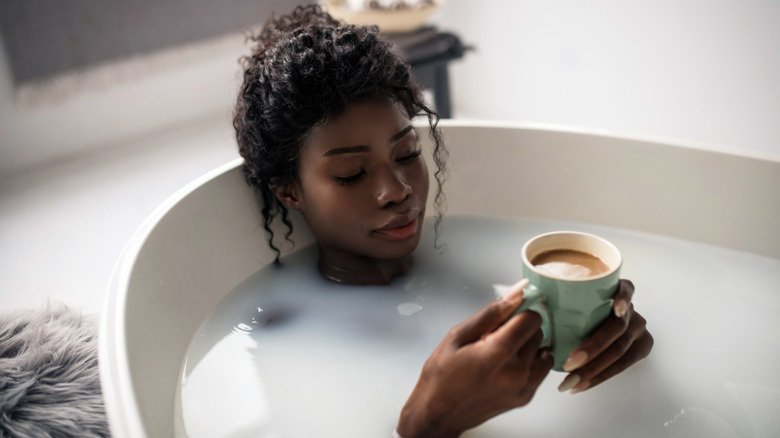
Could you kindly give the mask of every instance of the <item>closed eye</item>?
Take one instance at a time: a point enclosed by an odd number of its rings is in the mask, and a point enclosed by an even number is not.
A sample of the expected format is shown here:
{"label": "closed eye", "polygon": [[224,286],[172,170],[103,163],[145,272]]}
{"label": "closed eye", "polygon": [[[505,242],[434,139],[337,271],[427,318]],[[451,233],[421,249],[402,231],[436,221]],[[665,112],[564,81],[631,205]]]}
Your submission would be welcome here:
{"label": "closed eye", "polygon": [[348,176],[344,177],[334,177],[335,181],[342,185],[347,185],[358,181],[366,172],[363,170],[359,171],[361,172]]}
{"label": "closed eye", "polygon": [[409,154],[399,158],[396,161],[400,163],[404,163],[409,162],[415,159],[421,155],[422,151],[422,149],[418,149],[413,152]]}

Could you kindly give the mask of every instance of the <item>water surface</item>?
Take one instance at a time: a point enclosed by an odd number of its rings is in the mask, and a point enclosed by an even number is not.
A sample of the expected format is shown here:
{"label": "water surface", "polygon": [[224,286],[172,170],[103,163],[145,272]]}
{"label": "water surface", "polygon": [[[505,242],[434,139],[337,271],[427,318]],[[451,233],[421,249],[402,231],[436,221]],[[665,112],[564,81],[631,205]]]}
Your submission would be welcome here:
{"label": "water surface", "polygon": [[430,224],[416,253],[414,269],[388,286],[341,286],[321,279],[316,270],[316,249],[310,246],[284,259],[282,268],[264,267],[229,294],[214,310],[193,339],[182,370],[177,434],[193,437],[388,437],[426,359],[450,328],[465,319],[522,277],[520,249],[529,238],[548,231],[573,230],[598,234],[615,243],[624,255],[623,277],[631,279],[637,287],[634,305],[647,319],[656,343],[650,358],[593,390],[575,395],[555,391],[565,374],[551,372],[529,405],[496,418],[463,436],[484,437],[528,436],[541,437],[575,436],[776,436],[780,429],[780,375],[774,369],[780,358],[780,293],[780,260],[677,239],[579,223],[467,217],[447,217],[439,240],[447,246],[443,253],[433,248]]}

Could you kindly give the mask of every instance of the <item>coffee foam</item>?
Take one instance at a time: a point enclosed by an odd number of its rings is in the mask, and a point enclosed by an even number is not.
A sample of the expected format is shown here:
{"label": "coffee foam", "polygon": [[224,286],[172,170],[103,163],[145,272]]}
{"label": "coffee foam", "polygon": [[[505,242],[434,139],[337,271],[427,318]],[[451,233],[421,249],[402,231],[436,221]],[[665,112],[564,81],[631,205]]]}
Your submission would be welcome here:
{"label": "coffee foam", "polygon": [[598,274],[587,267],[573,263],[561,262],[550,262],[545,264],[535,265],[540,272],[551,276],[578,279],[587,278]]}
{"label": "coffee foam", "polygon": [[531,262],[538,271],[549,276],[567,279],[578,280],[594,277],[609,271],[609,266],[602,261],[599,257],[585,252],[567,249],[560,249],[558,250],[547,251],[535,256]]}

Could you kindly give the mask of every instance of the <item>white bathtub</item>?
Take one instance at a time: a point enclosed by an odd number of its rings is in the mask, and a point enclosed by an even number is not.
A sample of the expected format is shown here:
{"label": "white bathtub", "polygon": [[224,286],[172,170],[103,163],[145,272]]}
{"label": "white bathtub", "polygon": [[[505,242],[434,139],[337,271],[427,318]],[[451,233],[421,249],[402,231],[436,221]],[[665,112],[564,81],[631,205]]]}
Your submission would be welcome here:
{"label": "white bathtub", "polygon": [[[634,391],[637,413],[616,419],[606,414],[603,420],[622,423],[605,430],[607,435],[643,435],[663,430],[671,436],[694,436],[708,433],[712,427],[741,435],[760,436],[766,430],[780,431],[778,420],[757,406],[780,407],[780,374],[770,371],[780,360],[780,324],[775,316],[780,307],[776,267],[780,264],[780,160],[772,157],[751,157],[703,146],[684,146],[586,132],[543,129],[518,125],[445,121],[441,124],[450,153],[451,176],[446,184],[448,216],[469,215],[578,223],[633,236],[630,250],[636,259],[647,257],[654,270],[664,271],[664,263],[683,264],[686,255],[678,251],[672,259],[653,266],[648,252],[642,252],[642,242],[663,241],[682,249],[687,243],[714,260],[759,260],[759,267],[746,271],[737,266],[726,268],[756,279],[747,289],[697,290],[695,278],[664,278],[666,282],[690,284],[684,297],[642,295],[642,283],[638,284],[637,307],[647,318],[657,343],[652,355],[618,384],[603,386],[566,400],[548,395],[559,381],[558,376],[540,389],[530,408],[537,420],[536,436],[561,432],[550,423],[563,404],[574,412],[595,409],[590,417],[598,424],[600,415],[593,402]],[[111,280],[101,327],[100,365],[104,396],[112,430],[115,437],[172,437],[178,417],[177,388],[184,354],[196,330],[215,306],[231,290],[273,258],[261,228],[259,210],[253,194],[242,178],[238,160],[202,176],[172,196],[147,219],[124,249]],[[690,339],[667,327],[672,317],[703,326],[740,328],[726,333],[750,333],[749,339]],[[726,379],[716,372],[711,381],[694,378],[683,364],[699,357],[717,357],[712,369],[729,369],[750,363],[742,380]],[[725,386],[736,402],[725,400],[712,408],[689,401],[710,394],[712,382]],[[738,312],[719,324],[712,319],[727,314],[734,301],[749,302],[758,312]],[[296,217],[296,250],[312,240]],[[638,390],[631,381],[667,382],[669,387]],[[664,272],[643,272],[636,266],[633,273],[650,283]],[[732,343],[740,340],[743,357],[731,355]],[[497,423],[511,426],[512,417],[501,417]],[[687,303],[681,314],[678,303]]]}

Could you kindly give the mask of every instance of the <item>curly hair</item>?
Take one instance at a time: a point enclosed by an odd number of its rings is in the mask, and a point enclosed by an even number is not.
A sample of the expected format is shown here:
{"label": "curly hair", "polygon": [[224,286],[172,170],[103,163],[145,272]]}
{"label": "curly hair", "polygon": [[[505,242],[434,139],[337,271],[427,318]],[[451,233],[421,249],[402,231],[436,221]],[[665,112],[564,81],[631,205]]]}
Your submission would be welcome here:
{"label": "curly hair", "polygon": [[426,105],[420,88],[412,77],[410,66],[398,54],[390,42],[380,37],[375,26],[358,26],[341,23],[330,16],[317,5],[299,6],[289,14],[273,18],[255,35],[249,37],[255,44],[251,56],[240,58],[244,72],[233,121],[240,153],[244,160],[243,172],[248,184],[255,188],[262,202],[263,227],[268,234],[269,247],[276,253],[277,264],[282,251],[275,245],[271,224],[278,215],[287,229],[285,239],[290,241],[292,226],[287,209],[273,194],[273,186],[291,183],[297,179],[298,157],[303,143],[313,128],[344,112],[349,104],[366,97],[388,97],[400,105],[410,119],[419,115],[427,116],[434,145],[433,158],[437,168],[434,174],[438,187],[434,202],[436,212],[435,227],[437,236],[444,209],[442,186],[446,176],[447,152],[438,129],[439,115]]}

